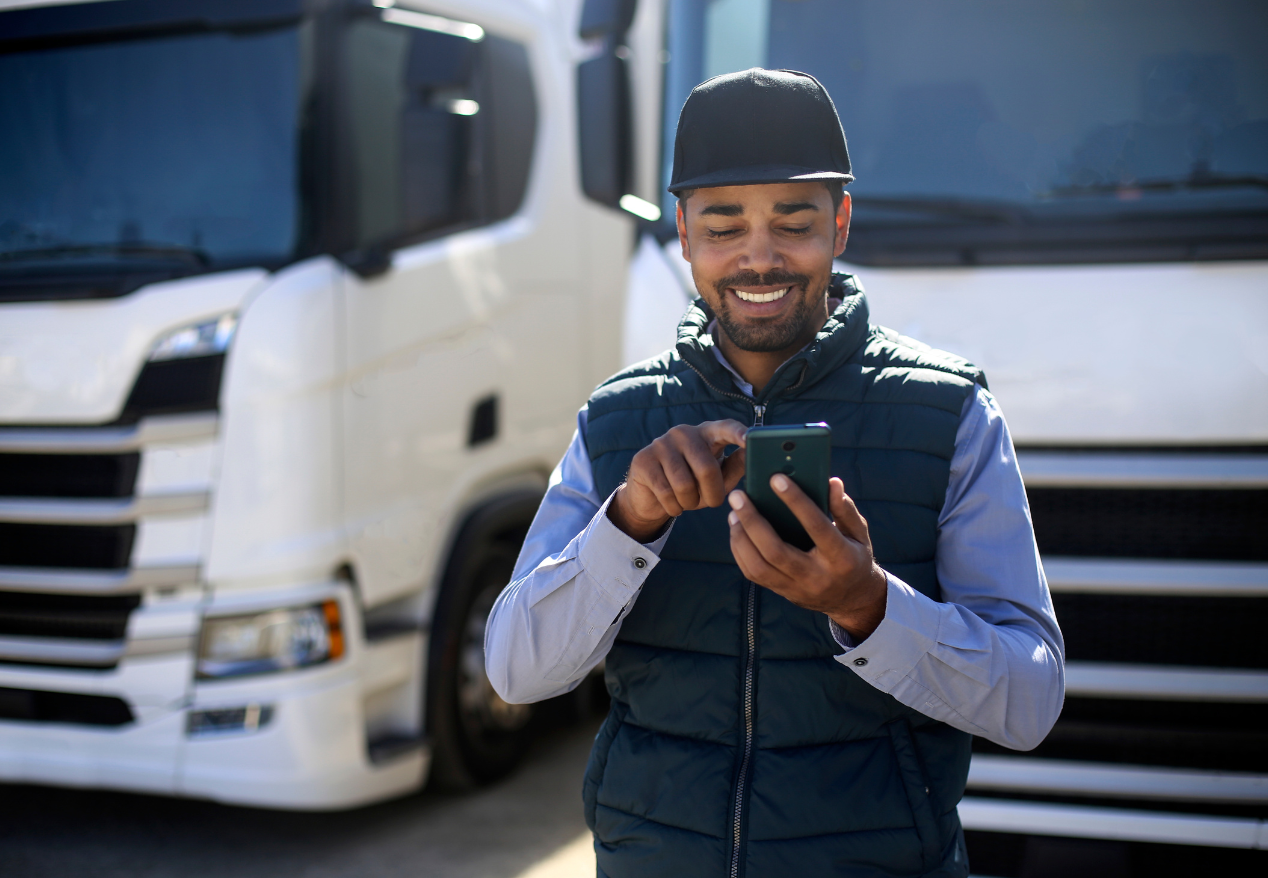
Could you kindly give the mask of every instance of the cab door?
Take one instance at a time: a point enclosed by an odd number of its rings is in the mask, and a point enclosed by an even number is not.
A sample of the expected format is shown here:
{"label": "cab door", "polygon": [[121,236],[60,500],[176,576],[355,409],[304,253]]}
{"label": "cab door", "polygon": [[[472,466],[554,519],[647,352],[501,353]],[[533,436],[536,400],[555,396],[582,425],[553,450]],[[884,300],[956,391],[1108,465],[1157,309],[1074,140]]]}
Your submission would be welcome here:
{"label": "cab door", "polygon": [[543,201],[534,146],[541,137],[541,113],[528,40],[506,38],[478,24],[396,9],[374,10],[348,24],[342,35],[342,95],[356,248],[345,288],[347,379],[343,390],[345,517],[362,596],[372,603],[416,590],[433,573],[464,497],[489,473],[512,469],[530,446],[534,425],[569,423],[578,403],[577,259],[568,229],[541,220]]}

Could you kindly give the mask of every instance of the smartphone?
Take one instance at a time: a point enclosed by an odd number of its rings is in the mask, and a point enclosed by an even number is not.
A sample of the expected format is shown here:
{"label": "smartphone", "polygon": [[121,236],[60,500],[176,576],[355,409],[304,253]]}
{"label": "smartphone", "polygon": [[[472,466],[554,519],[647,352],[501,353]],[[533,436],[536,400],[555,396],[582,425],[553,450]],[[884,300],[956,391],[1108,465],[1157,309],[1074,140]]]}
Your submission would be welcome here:
{"label": "smartphone", "polygon": [[774,425],[749,428],[746,440],[746,491],[757,509],[771,524],[779,536],[793,546],[808,551],[815,544],[794,514],[769,484],[774,473],[783,473],[791,478],[824,513],[828,514],[828,487],[831,447],[831,430],[826,423],[798,425]]}

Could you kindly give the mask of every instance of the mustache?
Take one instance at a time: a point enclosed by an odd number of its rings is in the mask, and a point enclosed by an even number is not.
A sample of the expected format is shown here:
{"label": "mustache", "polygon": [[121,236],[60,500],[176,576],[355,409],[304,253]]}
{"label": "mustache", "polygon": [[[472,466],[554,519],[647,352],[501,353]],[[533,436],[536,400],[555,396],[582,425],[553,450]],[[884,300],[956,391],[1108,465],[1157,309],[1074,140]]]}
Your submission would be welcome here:
{"label": "mustache", "polygon": [[720,297],[724,294],[727,288],[741,288],[759,286],[807,286],[811,280],[808,275],[795,273],[780,269],[774,269],[764,274],[751,271],[738,273],[725,277],[715,283],[715,288]]}

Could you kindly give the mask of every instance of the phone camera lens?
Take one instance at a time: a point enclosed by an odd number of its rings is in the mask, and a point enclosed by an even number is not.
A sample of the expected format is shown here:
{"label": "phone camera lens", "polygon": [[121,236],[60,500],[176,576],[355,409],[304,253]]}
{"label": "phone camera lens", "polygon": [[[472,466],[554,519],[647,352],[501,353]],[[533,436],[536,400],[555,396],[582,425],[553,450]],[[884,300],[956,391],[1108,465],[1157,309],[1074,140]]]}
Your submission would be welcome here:
{"label": "phone camera lens", "polygon": [[797,444],[793,441],[785,441],[782,445],[782,449],[786,452],[790,452],[794,450]]}

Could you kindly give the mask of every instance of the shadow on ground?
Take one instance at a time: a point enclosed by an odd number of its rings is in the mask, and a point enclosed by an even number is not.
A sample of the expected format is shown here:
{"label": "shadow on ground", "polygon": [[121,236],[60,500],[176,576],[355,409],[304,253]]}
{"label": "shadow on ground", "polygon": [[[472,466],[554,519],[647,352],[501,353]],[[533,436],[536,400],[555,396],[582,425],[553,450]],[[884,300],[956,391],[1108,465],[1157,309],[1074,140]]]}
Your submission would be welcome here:
{"label": "shadow on ground", "polygon": [[12,878],[154,878],[170,876],[185,878],[335,878],[341,876],[456,878],[512,878],[585,832],[580,795],[582,774],[598,720],[553,731],[537,742],[525,765],[506,781],[469,794],[441,794],[432,791],[343,813],[291,813],[232,807],[213,803],[110,792],[55,789],[21,785],[0,785],[0,874]]}

